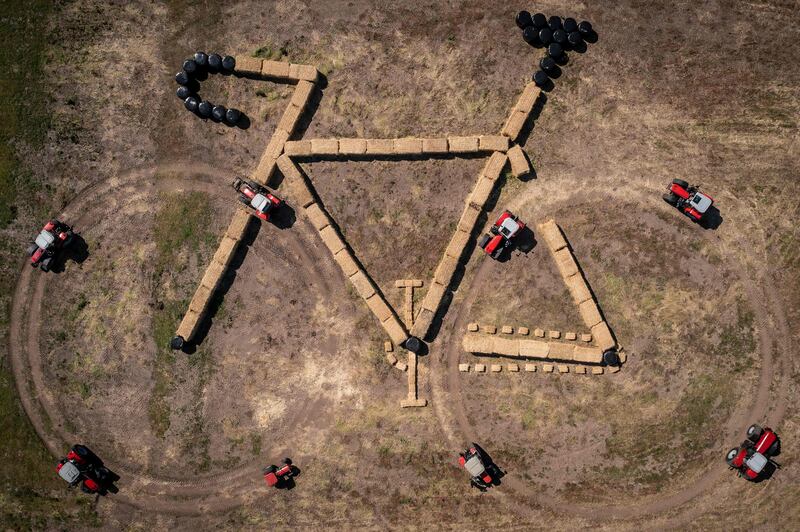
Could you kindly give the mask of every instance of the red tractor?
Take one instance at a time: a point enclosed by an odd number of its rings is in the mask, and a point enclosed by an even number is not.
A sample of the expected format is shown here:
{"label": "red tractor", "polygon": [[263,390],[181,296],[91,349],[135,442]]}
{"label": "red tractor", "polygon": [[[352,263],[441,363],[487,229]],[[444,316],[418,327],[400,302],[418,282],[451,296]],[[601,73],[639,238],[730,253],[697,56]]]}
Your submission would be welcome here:
{"label": "red tractor", "polygon": [[494,480],[492,475],[489,470],[492,465],[490,461],[485,457],[480,447],[472,442],[470,447],[459,455],[459,464],[466,469],[471,476],[471,485],[482,491],[484,491],[493,484]]}
{"label": "red tractor", "polygon": [[103,494],[109,490],[117,492],[112,483],[119,478],[104,466],[102,461],[88,448],[79,444],[75,444],[66,456],[57,463],[57,471],[60,477],[68,483],[71,488],[79,484],[83,492],[89,494],[99,493]]}
{"label": "red tractor", "polygon": [[490,229],[490,233],[484,234],[479,241],[478,244],[484,251],[494,259],[499,259],[505,249],[512,245],[512,240],[527,226],[522,222],[516,216],[506,209]]}
{"label": "red tractor", "polygon": [[696,222],[700,222],[706,213],[713,204],[714,200],[709,196],[699,191],[698,187],[689,185],[686,181],[679,179],[673,179],[668,188],[669,192],[663,195],[663,199]]}
{"label": "red tractor", "polygon": [[271,193],[267,188],[245,179],[235,179],[232,184],[233,188],[240,194],[239,199],[242,203],[253,209],[256,216],[265,221],[269,219],[273,211],[280,207],[284,203],[281,199]]}
{"label": "red tractor", "polygon": [[33,268],[38,266],[41,270],[46,272],[50,270],[53,260],[65,249],[72,243],[74,236],[74,232],[70,226],[56,219],[47,222],[37,237],[32,241],[27,250],[27,252],[30,257],[30,263]]}
{"label": "red tractor", "polygon": [[737,470],[739,477],[743,477],[750,481],[758,480],[766,470],[767,465],[771,463],[775,465],[771,458],[780,452],[780,442],[775,432],[769,427],[764,428],[754,424],[747,429],[747,439],[737,448],[730,449],[726,456],[726,461],[731,468]]}
{"label": "red tractor", "polygon": [[293,477],[296,476],[296,468],[294,467],[290,458],[284,458],[281,467],[271,465],[263,469],[264,478],[268,486],[278,488],[289,487],[293,481]]}

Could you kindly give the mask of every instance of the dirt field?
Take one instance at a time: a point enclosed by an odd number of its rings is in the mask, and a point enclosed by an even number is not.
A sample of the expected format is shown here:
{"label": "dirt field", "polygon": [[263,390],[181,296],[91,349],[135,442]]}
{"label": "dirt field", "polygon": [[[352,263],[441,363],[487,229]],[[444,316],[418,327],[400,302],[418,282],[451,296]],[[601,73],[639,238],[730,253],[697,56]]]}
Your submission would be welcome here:
{"label": "dirt field", "polygon": [[[13,207],[0,209],[3,272],[12,282],[2,287],[8,307],[0,326],[9,347],[0,378],[4,430],[20,448],[2,451],[5,462],[21,464],[1,473],[0,518],[7,528],[202,529],[446,529],[503,528],[697,529],[794,528],[800,519],[797,383],[794,343],[800,334],[800,254],[798,250],[798,67],[794,2],[717,2],[512,3],[498,8],[483,2],[374,4],[369,2],[105,3],[65,3],[53,8],[39,30],[49,36],[30,50],[43,58],[35,87],[49,114],[40,138],[3,131],[14,153],[11,187],[0,181],[0,196]],[[407,375],[387,364],[382,350],[386,334],[339,270],[309,221],[299,213],[291,228],[256,223],[237,256],[193,354],[166,348],[237,205],[230,181],[253,171],[293,91],[288,85],[218,76],[202,83],[203,98],[243,110],[251,124],[245,129],[204,122],[185,111],[171,80],[183,60],[197,49],[316,65],[326,80],[320,101],[294,138],[440,136],[451,134],[497,134],[543,52],[522,41],[513,16],[520,9],[591,20],[600,37],[584,54],[572,53],[523,146],[534,166],[535,178],[522,181],[507,174],[484,222],[509,208],[531,227],[552,217],[560,224],[628,361],[617,374],[459,373],[458,363],[506,363],[510,360],[464,353],[461,342],[469,322],[587,333],[544,241],[500,263],[473,249],[428,354],[420,359],[420,393],[429,407],[400,409]],[[428,284],[485,160],[477,158],[444,157],[431,160],[313,161],[301,165],[361,262],[398,312],[403,300],[396,279],[423,279]],[[44,218],[55,214],[74,225],[88,245],[89,257],[46,275],[22,265],[21,252]],[[69,494],[50,467],[76,441],[90,445],[120,477],[119,493],[96,499]],[[782,438],[781,468],[765,482],[749,484],[727,469],[723,454],[741,441],[749,423],[772,426]],[[696,226],[660,199],[664,186],[675,176],[702,185],[718,204],[723,222],[714,230]],[[471,440],[482,444],[506,473],[501,484],[482,494],[471,488],[456,455]],[[290,455],[302,471],[292,491],[267,489],[260,468]]]}

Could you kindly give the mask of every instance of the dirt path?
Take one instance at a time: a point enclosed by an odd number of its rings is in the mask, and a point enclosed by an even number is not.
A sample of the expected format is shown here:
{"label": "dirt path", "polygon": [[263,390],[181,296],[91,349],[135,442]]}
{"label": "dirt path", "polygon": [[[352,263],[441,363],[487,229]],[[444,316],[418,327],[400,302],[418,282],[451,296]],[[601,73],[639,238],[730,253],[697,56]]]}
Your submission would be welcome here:
{"label": "dirt path", "polygon": [[[745,282],[748,299],[754,310],[761,367],[757,386],[747,408],[735,409],[735,413],[725,424],[726,439],[737,441],[744,426],[752,420],[766,420],[775,427],[783,419],[788,398],[788,385],[784,369],[784,358],[788,352],[789,328],[778,302],[777,293],[769,280],[771,276],[768,268],[761,267],[757,282]],[[661,514],[679,507],[708,492],[729,472],[723,462],[719,461],[697,475],[692,482],[686,482],[686,489],[643,499],[639,502],[613,506],[578,505],[558,500],[554,497],[532,494],[519,479],[511,474],[503,478],[503,487],[496,490],[499,497],[505,491],[528,498],[558,514],[566,512],[594,521],[629,519]],[[438,357],[431,357],[432,372],[442,375],[446,372],[446,390],[441,389],[441,383],[435,378],[431,379],[433,403],[443,425],[449,417],[442,404],[448,397],[460,434],[461,439],[450,439],[456,449],[466,441],[478,441],[479,435],[468,419],[461,396],[461,375],[457,368],[462,351],[457,331],[464,331],[470,316],[470,310],[481,292],[476,287],[484,286],[490,279],[493,263],[485,259],[478,267],[464,298],[451,318],[450,337],[444,352],[444,368]],[[588,198],[608,194],[608,189],[583,187],[577,196]],[[736,266],[737,276],[744,280],[750,278],[743,265],[732,259],[729,264]],[[646,190],[639,193],[638,201],[644,205],[655,196],[657,188],[651,192]],[[661,229],[677,233],[676,227],[656,218]],[[684,522],[691,517],[678,516],[672,520],[676,524]],[[772,385],[777,376],[780,380],[777,392],[772,392]],[[709,239],[716,238],[714,233],[705,230],[703,237]],[[723,241],[722,249],[727,255],[732,252]],[[785,354],[777,360],[773,360],[773,352]],[[778,329],[776,346],[771,330]],[[624,197],[631,200],[631,192],[624,191]],[[513,211],[517,205],[512,201],[508,206]],[[675,223],[686,223],[676,216]]]}
{"label": "dirt path", "polygon": [[[45,380],[39,343],[45,289],[53,276],[41,275],[25,264],[22,269],[13,299],[10,332],[10,359],[22,404],[35,429],[53,456],[61,456],[65,449],[80,439],[57,421],[64,417]],[[153,511],[179,515],[195,515],[211,511],[221,511],[234,508],[258,496],[269,497],[268,492],[255,489],[262,485],[259,458],[222,473],[185,480],[157,478],[142,472],[137,464],[115,460],[111,457],[105,460],[108,466],[121,476],[120,493],[112,496],[114,501]],[[136,190],[155,179],[156,169],[137,170],[127,176],[98,183],[79,192],[61,215],[72,221],[79,232],[96,222],[88,207],[98,199],[112,192],[118,196],[135,195]],[[157,168],[159,172],[173,174],[157,181],[154,186],[160,190],[201,190],[214,195],[222,194],[227,184],[226,173],[213,168],[178,162]],[[302,267],[299,275],[312,280],[320,286],[323,297],[330,296],[329,272],[317,261],[312,258],[301,242],[290,239],[289,252],[301,257]],[[281,429],[286,430],[318,422],[320,405],[309,400],[287,415]],[[266,448],[262,454],[270,454],[272,449]],[[192,175],[191,180],[178,176]]]}

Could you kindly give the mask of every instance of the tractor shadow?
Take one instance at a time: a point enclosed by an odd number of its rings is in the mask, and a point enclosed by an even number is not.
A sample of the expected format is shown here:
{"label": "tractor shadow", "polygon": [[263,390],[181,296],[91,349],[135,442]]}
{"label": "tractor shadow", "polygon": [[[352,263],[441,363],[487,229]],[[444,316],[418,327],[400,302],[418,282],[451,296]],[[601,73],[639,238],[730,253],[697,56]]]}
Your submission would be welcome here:
{"label": "tractor shadow", "polygon": [[281,230],[289,229],[294,225],[297,219],[296,212],[291,206],[284,202],[277,211],[277,212],[270,217],[268,223]]}
{"label": "tractor shadow", "polygon": [[712,205],[707,211],[700,222],[698,223],[703,229],[710,230],[714,230],[718,229],[723,222],[723,218],[718,208]]}
{"label": "tractor shadow", "polygon": [[50,272],[58,274],[63,273],[66,268],[66,263],[70,261],[81,265],[89,256],[88,244],[80,234],[75,233],[70,244],[54,257],[53,261],[50,267]]}
{"label": "tractor shadow", "polygon": [[105,474],[103,479],[98,481],[99,489],[97,493],[97,497],[105,496],[109,493],[115,494],[119,491],[115,483],[120,480],[120,476],[113,471],[107,468],[104,463],[90,448],[86,447],[88,454],[88,461],[104,471]]}
{"label": "tractor shadow", "polygon": [[280,480],[274,487],[278,489],[281,489],[289,491],[296,487],[295,477],[299,476],[303,472],[300,468],[294,465],[291,465],[290,468],[293,474],[288,478],[284,480]]}
{"label": "tractor shadow", "polygon": [[757,484],[767,481],[771,479],[775,472],[781,468],[780,464],[776,463],[771,459],[764,467],[759,476],[755,479],[750,482]]}
{"label": "tractor shadow", "polygon": [[514,252],[518,252],[517,255],[521,254],[526,255],[532,251],[538,243],[532,230],[526,226],[515,237],[511,245],[503,250],[498,258],[494,259],[498,262],[503,263],[510,261],[514,257]]}

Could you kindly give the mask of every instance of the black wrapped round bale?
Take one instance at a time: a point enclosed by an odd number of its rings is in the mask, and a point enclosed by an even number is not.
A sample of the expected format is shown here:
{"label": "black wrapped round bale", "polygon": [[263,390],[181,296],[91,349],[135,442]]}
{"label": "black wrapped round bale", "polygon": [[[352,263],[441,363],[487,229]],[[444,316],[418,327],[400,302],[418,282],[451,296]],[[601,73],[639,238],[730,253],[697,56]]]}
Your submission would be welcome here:
{"label": "black wrapped round bale", "polygon": [[208,64],[208,55],[201,51],[199,51],[194,54],[194,60],[198,68],[206,68]]}
{"label": "black wrapped round bale", "polygon": [[549,28],[546,27],[539,30],[539,35],[538,33],[539,41],[545,46],[549,44],[552,40],[552,33]]}
{"label": "black wrapped round bale", "polygon": [[567,40],[567,35],[565,31],[561,29],[557,29],[559,30],[554,31],[552,35],[553,42],[563,45]]}
{"label": "black wrapped round bale", "polygon": [[528,44],[534,45],[539,42],[538,37],[538,33],[537,29],[532,26],[529,26],[524,29],[522,33],[523,34],[523,38]]}
{"label": "black wrapped round bale", "polygon": [[591,23],[587,21],[582,21],[578,26],[578,30],[584,37],[591,34],[593,30]]}
{"label": "black wrapped round bale", "polygon": [[544,88],[547,83],[549,79],[546,73],[541,70],[537,70],[534,74],[532,78],[536,85],[540,87],[540,88]]}
{"label": "black wrapped round bale", "polygon": [[234,57],[230,56],[225,56],[222,60],[221,64],[222,66],[222,70],[226,72],[232,72],[235,68],[235,61]]}
{"label": "black wrapped round bale", "polygon": [[176,94],[178,98],[185,101],[188,97],[192,95],[192,91],[187,87],[185,86],[181,86],[177,89]]}
{"label": "black wrapped round bale", "polygon": [[217,54],[210,54],[207,61],[208,63],[208,67],[211,72],[218,72],[221,68],[222,62],[222,58]]}
{"label": "black wrapped round bale", "polygon": [[232,108],[227,110],[225,117],[226,122],[231,125],[236,125],[241,118],[241,111]]}
{"label": "black wrapped round bale", "polygon": [[578,27],[576,20],[573,18],[565,18],[563,24],[563,28],[565,32],[570,33],[576,31],[577,31]]}
{"label": "black wrapped round bale", "polygon": [[182,69],[188,74],[192,74],[197,70],[197,66],[196,62],[192,59],[188,59],[183,62]]}
{"label": "black wrapped round bale", "polygon": [[562,29],[562,22],[560,17],[556,16],[551,16],[548,20],[548,27],[549,27],[551,31],[555,32],[557,30]]}
{"label": "black wrapped round bale", "polygon": [[198,113],[201,117],[205,118],[209,118],[212,112],[213,106],[210,102],[202,101],[198,107]]}
{"label": "black wrapped round bale", "polygon": [[547,26],[547,20],[544,14],[540,13],[536,13],[532,18],[533,25],[538,29],[541,29]]}
{"label": "black wrapped round bale", "polygon": [[541,69],[548,74],[554,71],[557,65],[554,60],[550,57],[546,56],[541,59],[539,64]]}
{"label": "black wrapped round bale", "polygon": [[531,15],[528,11],[523,10],[519,12],[516,16],[515,21],[517,25],[521,30],[532,25],[533,21]]}
{"label": "black wrapped round bale", "polygon": [[550,57],[554,59],[560,58],[563,52],[563,49],[561,45],[557,43],[553,43],[548,46],[547,52]]}
{"label": "black wrapped round bale", "polygon": [[176,83],[180,85],[186,85],[189,83],[190,79],[188,74],[183,70],[179,71],[181,72],[176,73],[175,78]]}
{"label": "black wrapped round bale", "polygon": [[197,98],[193,96],[189,96],[184,100],[184,104],[187,110],[193,113],[197,111],[199,103]]}
{"label": "black wrapped round bale", "polygon": [[583,37],[579,31],[573,31],[568,36],[568,42],[571,46],[576,47],[580,45],[583,41]]}
{"label": "black wrapped round bale", "polygon": [[224,106],[220,105],[214,105],[212,111],[212,117],[215,121],[219,122],[224,121],[227,109]]}

